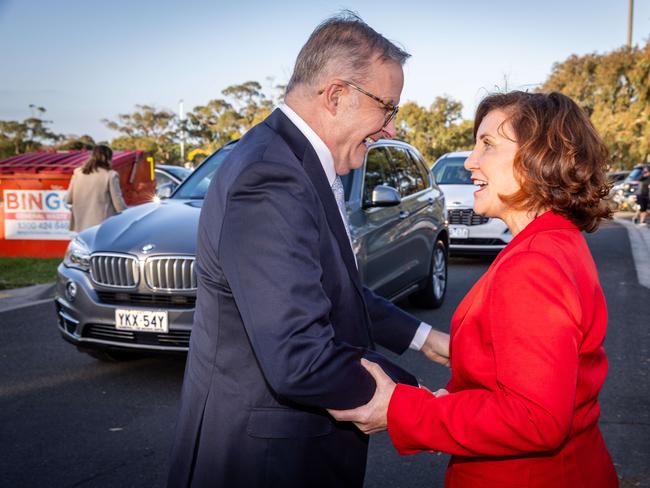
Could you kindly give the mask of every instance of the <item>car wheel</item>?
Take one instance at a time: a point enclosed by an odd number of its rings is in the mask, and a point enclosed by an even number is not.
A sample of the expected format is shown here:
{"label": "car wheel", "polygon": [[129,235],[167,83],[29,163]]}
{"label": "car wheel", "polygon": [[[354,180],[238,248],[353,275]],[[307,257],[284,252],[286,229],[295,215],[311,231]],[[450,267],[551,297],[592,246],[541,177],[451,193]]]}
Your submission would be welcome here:
{"label": "car wheel", "polygon": [[446,293],[447,285],[448,251],[443,241],[437,240],[434,246],[433,250],[429,274],[425,287],[412,295],[412,298],[415,305],[425,308],[429,308],[433,309],[438,308],[442,305]]}

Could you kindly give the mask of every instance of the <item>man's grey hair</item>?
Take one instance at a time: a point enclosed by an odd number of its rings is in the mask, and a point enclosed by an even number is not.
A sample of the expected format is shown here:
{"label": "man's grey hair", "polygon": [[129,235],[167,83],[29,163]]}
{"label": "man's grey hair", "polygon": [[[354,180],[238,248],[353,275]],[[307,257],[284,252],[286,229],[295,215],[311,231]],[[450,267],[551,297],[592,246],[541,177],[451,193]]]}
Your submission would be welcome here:
{"label": "man's grey hair", "polygon": [[286,95],[299,85],[308,86],[316,89],[326,76],[338,76],[356,82],[363,82],[369,67],[377,57],[382,61],[392,61],[403,65],[411,55],[368,26],[355,12],[344,11],[323,22],[316,28],[298,54],[293,73],[286,87]]}

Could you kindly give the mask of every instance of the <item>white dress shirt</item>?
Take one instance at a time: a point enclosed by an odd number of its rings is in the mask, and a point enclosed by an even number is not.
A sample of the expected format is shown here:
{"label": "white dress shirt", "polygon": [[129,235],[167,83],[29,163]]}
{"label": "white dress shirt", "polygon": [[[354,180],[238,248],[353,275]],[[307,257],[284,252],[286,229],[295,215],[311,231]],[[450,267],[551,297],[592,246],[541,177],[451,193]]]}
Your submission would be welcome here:
{"label": "white dress shirt", "polygon": [[[328,147],[316,133],[294,110],[282,102],[278,107],[300,131],[307,139],[314,149],[320,161],[327,178],[330,187],[332,186],[337,175],[332,154]],[[415,350],[420,350],[423,346],[429,333],[432,328],[428,323],[421,322],[413,338],[409,347]],[[342,214],[339,209],[342,220],[346,220],[347,216]]]}

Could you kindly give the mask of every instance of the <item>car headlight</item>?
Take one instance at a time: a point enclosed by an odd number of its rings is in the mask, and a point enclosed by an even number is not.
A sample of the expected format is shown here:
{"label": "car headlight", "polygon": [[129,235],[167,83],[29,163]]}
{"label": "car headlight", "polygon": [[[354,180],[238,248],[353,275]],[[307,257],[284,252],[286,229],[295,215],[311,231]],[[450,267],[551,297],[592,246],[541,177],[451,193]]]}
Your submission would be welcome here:
{"label": "car headlight", "polygon": [[86,243],[82,239],[77,236],[70,243],[66,252],[63,263],[67,267],[76,268],[85,271],[89,271],[90,257],[90,251]]}

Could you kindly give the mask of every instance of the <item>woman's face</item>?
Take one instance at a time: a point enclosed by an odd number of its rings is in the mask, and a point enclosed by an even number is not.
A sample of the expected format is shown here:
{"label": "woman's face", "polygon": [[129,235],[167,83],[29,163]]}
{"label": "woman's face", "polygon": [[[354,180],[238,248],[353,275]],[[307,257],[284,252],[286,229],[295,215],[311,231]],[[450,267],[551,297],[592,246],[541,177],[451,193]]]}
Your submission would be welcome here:
{"label": "woman's face", "polygon": [[493,110],[484,117],[478,129],[476,137],[476,145],[465,162],[465,168],[471,172],[471,178],[477,189],[474,193],[474,209],[476,213],[489,217],[495,217],[504,220],[508,225],[508,217],[513,210],[500,199],[498,195],[509,195],[518,191],[521,187],[514,177],[513,166],[514,158],[518,148],[513,131],[509,123],[504,123],[507,117],[505,113],[500,110]]}

